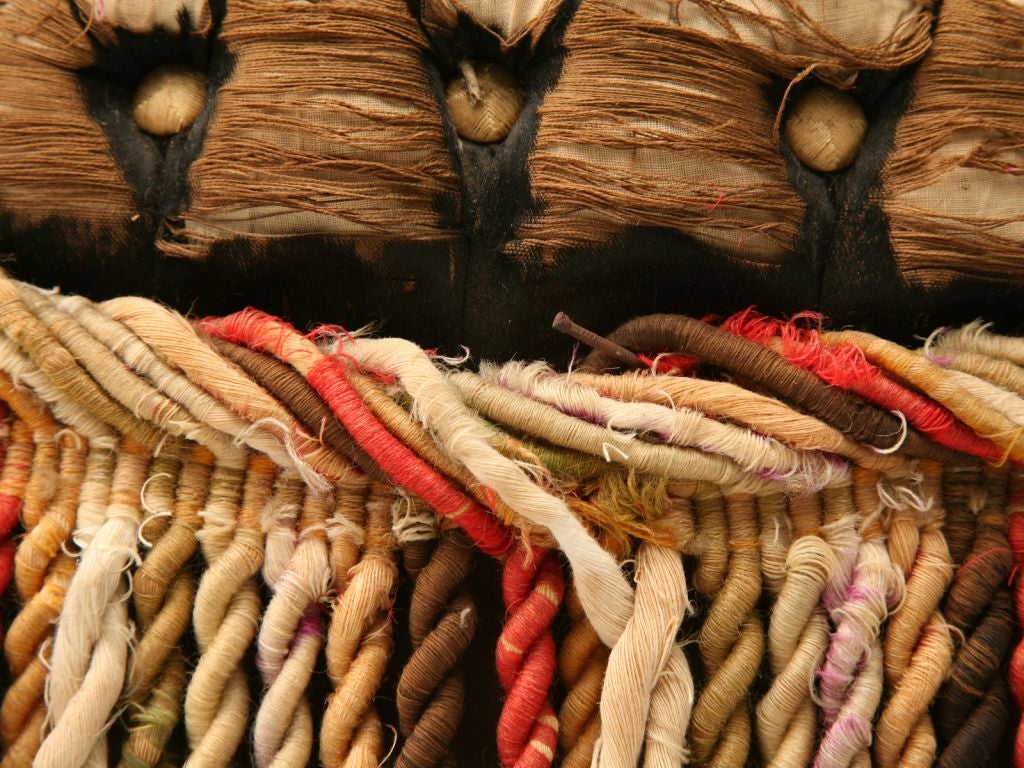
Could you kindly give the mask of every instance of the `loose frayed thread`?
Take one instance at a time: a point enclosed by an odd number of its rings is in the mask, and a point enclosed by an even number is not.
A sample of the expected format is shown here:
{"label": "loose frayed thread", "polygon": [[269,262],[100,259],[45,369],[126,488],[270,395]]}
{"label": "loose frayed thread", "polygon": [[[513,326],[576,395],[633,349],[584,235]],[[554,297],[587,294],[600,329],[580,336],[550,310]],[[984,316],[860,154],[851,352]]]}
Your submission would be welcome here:
{"label": "loose frayed thread", "polygon": [[[466,658],[474,658],[476,609],[465,593],[473,546],[501,562],[505,620],[493,662],[507,696],[494,735],[503,765],[762,762],[844,766],[865,761],[959,764],[978,738],[996,744],[1020,675],[1000,672],[1016,630],[1006,583],[1017,547],[1015,442],[974,430],[1024,420],[1005,365],[1016,365],[1016,342],[977,328],[947,332],[916,353],[864,334],[782,326],[747,313],[740,324],[759,344],[699,321],[666,316],[633,323],[612,336],[638,359],[670,354],[725,368],[759,389],[644,370],[619,376],[515,363],[466,372],[404,341],[332,333],[332,344],[319,346],[281,321],[252,310],[191,325],[167,310],[134,298],[95,305],[0,279],[0,397],[12,416],[1,424],[0,521],[18,536],[12,577],[19,608],[3,644],[14,677],[0,713],[7,761],[105,760],[110,743],[120,745],[123,766],[160,765],[176,754],[175,722],[184,717],[189,765],[228,765],[238,751],[251,749],[255,764],[305,764],[318,744],[324,765],[379,764],[393,752],[402,765],[439,764],[458,753]],[[867,376],[913,384],[922,409],[905,408],[906,422],[823,381],[819,364],[838,348]],[[988,467],[911,427],[933,412],[1006,452],[1009,467]],[[326,708],[313,697],[323,650],[330,690]],[[179,649],[192,632],[200,653],[192,670]],[[385,723],[383,697],[398,701],[398,723]],[[265,685],[250,690],[252,657]],[[571,617],[567,635],[557,630],[563,610]],[[699,637],[699,649],[682,651],[685,637]],[[767,600],[773,608],[766,628],[759,612]],[[566,573],[574,586],[563,609]]]}

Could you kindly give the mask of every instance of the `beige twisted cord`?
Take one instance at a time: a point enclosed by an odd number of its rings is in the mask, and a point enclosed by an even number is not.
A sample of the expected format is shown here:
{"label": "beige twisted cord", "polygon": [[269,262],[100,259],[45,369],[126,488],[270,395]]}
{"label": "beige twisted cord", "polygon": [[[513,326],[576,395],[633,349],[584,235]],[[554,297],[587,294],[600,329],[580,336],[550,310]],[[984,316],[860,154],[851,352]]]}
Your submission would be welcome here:
{"label": "beige twisted cord", "polygon": [[876,726],[875,761],[882,768],[893,766],[930,766],[935,762],[937,743],[929,706],[951,670],[954,646],[948,626],[938,607],[953,577],[953,565],[942,529],[945,516],[941,499],[941,466],[930,462],[921,462],[924,479],[920,499],[901,498],[894,493],[888,543],[892,561],[904,575],[906,582],[905,597],[888,624],[884,645],[886,681],[889,695]]}
{"label": "beige twisted cord", "polygon": [[634,611],[609,657],[600,704],[602,735],[595,748],[595,764],[601,766],[636,765],[644,749],[644,766],[667,768],[684,764],[688,757],[684,738],[693,703],[693,682],[688,665],[676,640],[676,634],[689,607],[685,575],[679,553],[648,542],[641,545],[637,554],[636,593]]}
{"label": "beige twisted cord", "polygon": [[[180,473],[173,472],[173,466],[159,467],[163,455],[154,462],[153,480],[146,490],[147,505],[154,511],[139,533],[153,544],[134,577],[132,595],[141,636],[135,648],[126,686],[125,704],[129,725],[128,737],[122,749],[119,768],[152,768],[164,762],[167,744],[181,716],[186,680],[186,661],[179,644],[189,626],[196,590],[195,579],[187,565],[197,549],[202,522],[200,515],[207,499],[214,455],[204,448],[196,446],[182,451]],[[169,522],[164,516],[164,509],[169,510]]]}
{"label": "beige twisted cord", "polygon": [[[75,556],[61,552],[50,567],[42,590],[31,602],[25,605],[13,623],[7,638],[9,644],[15,636],[29,641],[22,649],[22,661],[16,661],[13,654],[9,655],[13,672],[19,664],[25,671],[12,686],[5,700],[1,721],[17,735],[17,744],[12,744],[4,758],[17,766],[19,760],[32,761],[42,741],[46,716],[44,700],[45,686],[55,621],[61,613],[76,566]],[[89,446],[83,479],[77,491],[77,506],[73,542],[80,549],[87,546],[103,522],[111,488],[115,456],[105,444],[98,446],[94,443]],[[15,701],[22,715],[11,715]],[[74,475],[69,478],[69,496],[74,486]],[[22,634],[22,626],[36,628]],[[42,650],[49,648],[45,663]]]}
{"label": "beige twisted cord", "polygon": [[822,768],[840,768],[870,765],[871,725],[881,699],[883,686],[880,632],[889,612],[901,599],[904,585],[901,573],[893,565],[885,545],[884,508],[878,493],[879,475],[874,471],[857,468],[854,473],[853,488],[839,487],[826,492],[823,537],[832,547],[838,566],[825,590],[824,603],[835,627],[829,639],[829,647],[818,673],[820,707],[825,725],[815,759],[815,766]]}
{"label": "beige twisted cord", "polygon": [[372,482],[365,510],[364,546],[362,559],[350,569],[344,592],[339,594],[329,625],[327,643],[327,667],[334,689],[329,698],[324,712],[320,737],[320,760],[328,768],[339,766],[361,766],[376,768],[383,757],[383,729],[373,701],[385,673],[392,646],[389,613],[398,576],[394,558],[394,545],[391,523],[392,490]]}
{"label": "beige twisted cord", "polygon": [[254,637],[262,605],[255,579],[263,560],[263,540],[260,516],[271,494],[276,468],[271,460],[257,453],[250,458],[244,472],[241,467],[218,464],[212,473],[209,497],[203,514],[204,526],[200,541],[206,565],[195,599],[193,622],[200,655],[186,692],[184,711],[186,728],[191,752],[185,765],[191,768],[212,768],[229,765],[244,738],[249,712],[249,689],[241,662]]}
{"label": "beige twisted cord", "polygon": [[[709,541],[714,539],[718,545],[724,540],[727,547],[727,573],[720,589],[708,593],[713,599],[699,638],[701,656],[709,676],[694,708],[691,726],[691,735],[695,760],[699,765],[720,766],[744,766],[748,758],[751,736],[748,690],[756,677],[764,651],[763,627],[755,612],[755,605],[761,590],[759,535],[754,498],[748,495],[733,495],[725,499],[725,516],[701,517],[701,521],[721,528],[704,531]],[[721,552],[711,548],[708,554],[714,558],[721,558]],[[705,585],[713,586],[717,580],[705,579]]]}
{"label": "beige twisted cord", "polygon": [[[42,767],[97,765],[107,760],[106,733],[122,691],[126,671],[130,631],[126,595],[126,573],[137,558],[137,534],[141,518],[140,497],[150,463],[150,450],[127,438],[119,448],[110,485],[109,498],[102,524],[87,543],[78,540],[83,552],[68,591],[55,636],[46,690],[48,730],[32,765]],[[87,524],[80,511],[79,524]]]}
{"label": "beige twisted cord", "polygon": [[[829,544],[820,537],[821,515],[818,497],[792,497],[789,504],[789,521],[792,527],[793,543],[788,549],[784,581],[775,589],[769,580],[769,590],[775,594],[768,631],[770,665],[774,678],[769,689],[757,706],[757,729],[764,765],[783,767],[807,764],[814,752],[818,725],[817,709],[812,698],[812,688],[816,670],[828,646],[829,624],[820,599],[838,564]],[[778,518],[769,518],[769,528],[774,530]],[[762,543],[771,533],[763,528]]]}
{"label": "beige twisted cord", "polygon": [[[291,512],[288,487],[284,489],[284,505],[272,504],[265,514],[271,527],[267,534],[265,578],[274,593],[264,613],[258,639],[257,665],[267,686],[255,718],[254,733],[254,755],[257,766],[300,767],[308,764],[313,748],[313,715],[305,695],[322,645],[322,622],[320,618],[320,603],[326,597],[331,579],[325,522],[335,505],[334,494],[306,491],[304,500],[300,484],[298,497],[302,507]],[[280,557],[283,567],[270,568],[274,557]],[[301,481],[283,477],[278,483],[288,485]]]}

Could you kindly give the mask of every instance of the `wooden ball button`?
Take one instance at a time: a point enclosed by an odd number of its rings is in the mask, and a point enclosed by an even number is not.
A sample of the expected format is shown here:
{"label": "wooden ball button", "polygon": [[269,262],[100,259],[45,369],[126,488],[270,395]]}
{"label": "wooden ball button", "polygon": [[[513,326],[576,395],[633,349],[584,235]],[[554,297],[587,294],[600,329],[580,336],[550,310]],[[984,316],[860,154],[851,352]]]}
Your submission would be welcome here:
{"label": "wooden ball button", "polygon": [[451,81],[446,88],[446,99],[450,115],[459,136],[470,141],[487,144],[501,141],[508,135],[519,116],[526,100],[518,83],[506,69],[495,63],[476,65],[463,63],[460,76]]}
{"label": "wooden ball button", "polygon": [[832,172],[843,170],[853,163],[861,148],[867,131],[867,121],[861,106],[850,94],[822,85],[814,85],[804,90],[793,103],[789,110],[785,125],[786,137],[793,152],[802,163],[817,171]]}
{"label": "wooden ball button", "polygon": [[199,71],[182,65],[167,65],[155,69],[144,78],[136,90],[133,100],[133,118],[140,129],[155,136],[169,136],[180,132],[191,126],[206,104],[206,76]]}

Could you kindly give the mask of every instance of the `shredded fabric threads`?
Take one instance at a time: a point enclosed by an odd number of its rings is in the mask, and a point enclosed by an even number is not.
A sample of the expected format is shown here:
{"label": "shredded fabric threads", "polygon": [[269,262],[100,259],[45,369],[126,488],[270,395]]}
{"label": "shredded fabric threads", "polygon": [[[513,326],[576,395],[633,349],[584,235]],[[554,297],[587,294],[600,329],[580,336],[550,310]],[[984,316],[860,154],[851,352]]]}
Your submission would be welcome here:
{"label": "shredded fabric threads", "polygon": [[[446,242],[455,239],[454,224],[437,213],[438,197],[457,205],[458,180],[446,149],[441,118],[420,58],[429,47],[426,37],[401,0],[385,0],[370,8],[358,1],[319,6],[293,5],[285,16],[270,15],[261,3],[241,0],[228,8],[218,37],[231,48],[236,61],[232,79],[219,90],[218,103],[203,150],[188,173],[195,198],[189,208],[167,223],[168,234],[157,245],[167,255],[197,259],[206,258],[213,245],[243,234],[264,242],[280,234],[315,233],[345,238],[359,235],[376,242],[391,239]],[[245,136],[247,175],[234,173],[239,137]],[[350,78],[354,67],[364,73],[357,82]],[[308,76],[314,70],[321,74],[316,84]],[[249,117],[255,112],[262,116],[258,126]],[[278,190],[269,199],[266,189]]]}
{"label": "shredded fabric threads", "polygon": [[[529,162],[532,189],[541,212],[521,222],[509,247],[550,261],[573,248],[604,242],[635,227],[663,227],[686,232],[704,245],[724,250],[740,259],[757,264],[774,264],[793,251],[805,205],[788,181],[784,165],[771,140],[771,113],[760,88],[768,79],[750,55],[723,44],[717,36],[628,11],[629,2],[594,0],[579,5],[563,42],[567,54],[562,76],[538,109],[538,134]],[[729,100],[707,97],[711,93],[731,94]],[[652,68],[665,76],[651,79]]]}
{"label": "shredded fabric threads", "polygon": [[[1024,152],[1020,149],[1024,133],[1017,118],[1024,98],[1024,88],[1017,56],[1024,23],[1019,7],[1013,2],[955,0],[941,4],[932,49],[914,78],[913,100],[896,128],[893,149],[882,172],[884,209],[889,219],[891,245],[900,272],[906,281],[931,286],[945,285],[968,270],[992,282],[1014,279],[1021,274],[1021,258],[1024,254],[1021,195],[1024,185]],[[987,42],[980,48],[973,43],[980,38]],[[970,115],[962,108],[964,103],[971,103]]]}
{"label": "shredded fabric threads", "polygon": [[[324,327],[309,336],[257,310],[192,322],[144,299],[123,298],[98,305],[0,277],[0,585],[4,585],[6,687],[0,709],[1,766],[367,766],[550,766],[956,766],[1024,763],[1020,564],[1024,561],[1024,482],[1019,469],[1024,342],[977,327],[946,331],[916,351],[861,333],[743,314],[715,326],[676,315],[637,319],[611,336],[639,361],[686,356],[685,376],[648,368],[622,372],[606,346],[569,374],[540,363],[486,363],[476,371],[397,339],[374,339]],[[483,734],[487,757],[466,753],[465,728],[482,673],[502,689],[501,711]],[[475,570],[484,557],[500,567],[500,596],[480,597]]]}

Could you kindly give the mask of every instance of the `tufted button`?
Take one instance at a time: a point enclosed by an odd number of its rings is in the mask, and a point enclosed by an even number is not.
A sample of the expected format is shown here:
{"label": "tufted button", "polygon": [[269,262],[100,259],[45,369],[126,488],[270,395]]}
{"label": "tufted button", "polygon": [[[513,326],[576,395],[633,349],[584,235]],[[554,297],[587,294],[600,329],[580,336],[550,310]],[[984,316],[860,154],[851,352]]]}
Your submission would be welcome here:
{"label": "tufted button", "polygon": [[138,86],[133,99],[133,117],[140,130],[158,136],[169,136],[187,129],[195,120],[206,104],[206,76],[199,71],[182,65],[167,65],[151,71]]}
{"label": "tufted button", "polygon": [[822,85],[814,85],[803,91],[792,104],[785,125],[786,137],[793,152],[802,163],[815,170],[825,172],[839,171],[849,166],[856,158],[862,146],[867,130],[867,121],[861,106],[850,94]]}
{"label": "tufted button", "polygon": [[506,69],[495,63],[486,63],[479,67],[467,63],[462,64],[460,76],[451,81],[446,88],[446,98],[449,111],[458,135],[467,140],[480,143],[493,143],[503,140],[508,134],[518,118],[525,101],[523,93],[516,80]]}

